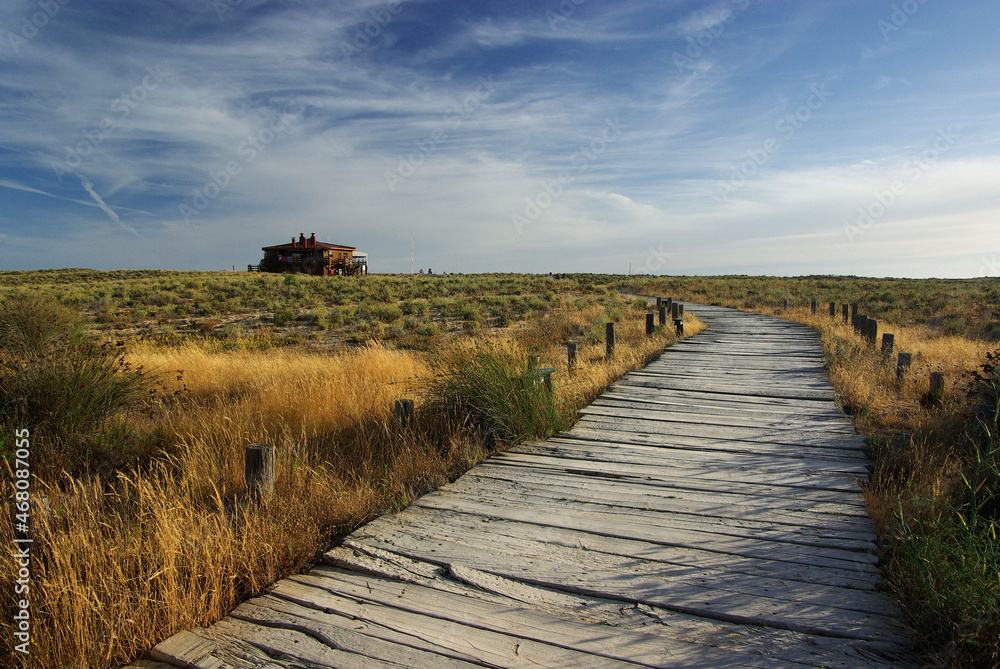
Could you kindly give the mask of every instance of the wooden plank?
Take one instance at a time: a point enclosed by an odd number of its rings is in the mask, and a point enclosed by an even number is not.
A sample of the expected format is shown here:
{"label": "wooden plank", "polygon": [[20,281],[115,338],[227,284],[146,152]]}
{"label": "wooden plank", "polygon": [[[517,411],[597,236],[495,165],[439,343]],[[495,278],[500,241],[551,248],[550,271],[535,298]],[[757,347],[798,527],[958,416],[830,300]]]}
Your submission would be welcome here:
{"label": "wooden plank", "polygon": [[418,535],[430,542],[436,539],[463,541],[484,531],[490,532],[491,541],[546,544],[540,551],[553,547],[577,548],[592,552],[699,569],[725,569],[737,574],[757,575],[807,583],[819,583],[862,590],[875,590],[882,579],[877,572],[866,572],[775,560],[766,556],[748,557],[731,553],[714,552],[695,547],[667,545],[640,540],[592,534],[579,529],[544,526],[434,509],[421,509],[419,513],[409,514],[405,521],[382,519],[368,531],[356,533],[355,539],[364,543],[364,552],[371,553],[374,547],[391,550],[407,537]]}
{"label": "wooden plank", "polygon": [[[448,579],[438,578],[426,586],[436,588],[453,588],[458,583],[472,585],[463,594],[502,603],[512,600],[543,608],[552,606],[563,615],[571,614],[578,619],[613,626],[618,630],[638,629],[642,632],[740,652],[745,657],[759,655],[817,666],[854,669],[858,666],[874,667],[897,666],[898,646],[892,643],[857,642],[756,626],[744,626],[701,618],[645,605],[622,607],[620,602],[564,593],[451,565]],[[331,550],[324,558],[333,560],[353,571],[396,572],[396,562],[406,561],[406,573],[428,571],[426,567],[413,567],[419,563],[390,552],[361,546],[349,549],[344,547]]]}
{"label": "wooden plank", "polygon": [[767,667],[766,660],[741,657],[733,653],[608,626],[595,625],[552,615],[515,605],[503,606],[418,585],[404,585],[335,568],[318,567],[309,573],[282,581],[273,591],[274,595],[306,606],[330,609],[365,622],[376,617],[378,625],[417,636],[440,646],[466,653],[472,652],[489,666],[512,667],[560,666],[569,667],[613,667],[664,666],[667,660],[703,667],[721,666],[728,662],[740,667]]}
{"label": "wooden plank", "polygon": [[714,533],[680,529],[669,532],[648,523],[633,523],[626,525],[612,521],[592,518],[582,514],[569,512],[554,514],[510,506],[493,505],[472,500],[431,494],[417,500],[413,506],[455,511],[540,525],[576,529],[593,534],[646,541],[667,545],[693,547],[715,552],[731,553],[748,557],[758,557],[818,566],[829,566],[877,574],[877,557],[868,553],[844,550],[783,544],[781,550],[777,552],[773,543],[720,535]]}

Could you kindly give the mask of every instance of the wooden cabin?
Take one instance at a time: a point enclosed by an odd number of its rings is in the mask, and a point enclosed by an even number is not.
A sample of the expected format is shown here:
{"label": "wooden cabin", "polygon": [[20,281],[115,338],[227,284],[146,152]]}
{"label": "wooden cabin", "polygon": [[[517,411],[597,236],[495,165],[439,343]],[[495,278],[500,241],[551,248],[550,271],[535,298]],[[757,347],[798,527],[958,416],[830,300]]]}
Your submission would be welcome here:
{"label": "wooden cabin", "polygon": [[355,247],[332,244],[317,241],[314,232],[308,239],[301,232],[297,241],[293,236],[291,243],[263,247],[264,257],[257,266],[248,265],[248,271],[255,271],[279,273],[301,273],[322,276],[354,276],[367,274],[367,254],[357,252]]}

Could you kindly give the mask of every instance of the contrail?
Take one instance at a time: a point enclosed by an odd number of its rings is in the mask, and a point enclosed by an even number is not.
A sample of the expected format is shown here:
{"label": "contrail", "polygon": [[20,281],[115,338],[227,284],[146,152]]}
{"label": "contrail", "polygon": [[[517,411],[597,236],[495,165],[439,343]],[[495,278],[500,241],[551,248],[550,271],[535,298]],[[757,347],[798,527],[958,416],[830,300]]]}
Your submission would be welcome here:
{"label": "contrail", "polygon": [[96,203],[110,218],[124,229],[136,236],[139,237],[137,231],[133,228],[121,222],[117,213],[108,206],[95,190],[92,183],[82,173],[76,173],[80,180],[83,187],[90,195]]}

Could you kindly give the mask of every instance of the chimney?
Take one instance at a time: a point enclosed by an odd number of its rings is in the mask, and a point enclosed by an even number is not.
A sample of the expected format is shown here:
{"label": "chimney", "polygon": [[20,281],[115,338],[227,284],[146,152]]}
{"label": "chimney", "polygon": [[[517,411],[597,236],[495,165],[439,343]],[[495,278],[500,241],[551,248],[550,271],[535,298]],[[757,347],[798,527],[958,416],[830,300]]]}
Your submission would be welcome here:
{"label": "chimney", "polygon": [[315,233],[312,233],[309,241],[311,246],[315,246],[316,242],[316,237]]}
{"label": "chimney", "polygon": [[292,246],[294,247],[296,243],[295,237],[293,235],[292,240]]}
{"label": "chimney", "polygon": [[300,232],[299,243],[299,245],[303,247],[306,246],[306,241],[303,233]]}

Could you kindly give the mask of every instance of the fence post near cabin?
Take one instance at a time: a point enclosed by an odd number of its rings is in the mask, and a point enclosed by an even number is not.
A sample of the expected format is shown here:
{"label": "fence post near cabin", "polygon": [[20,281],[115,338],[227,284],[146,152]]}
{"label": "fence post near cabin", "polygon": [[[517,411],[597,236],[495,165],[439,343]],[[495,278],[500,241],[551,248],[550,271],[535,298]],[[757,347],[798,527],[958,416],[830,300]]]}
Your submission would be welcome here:
{"label": "fence post near cabin", "polygon": [[829,314],[831,318],[835,318],[836,316],[836,303],[834,302],[830,302],[829,305]]}
{"label": "fence post near cabin", "polygon": [[945,381],[943,372],[931,372],[930,377],[929,399],[932,406],[940,406],[943,402],[944,397]]}
{"label": "fence post near cabin", "polygon": [[414,413],[414,401],[411,399],[398,399],[394,401],[393,414],[394,422],[398,430],[403,431],[409,428],[413,421]]}
{"label": "fence post near cabin", "polygon": [[679,303],[672,303],[672,313],[671,315],[673,319],[677,319],[679,316]]}
{"label": "fence post near cabin", "polygon": [[609,358],[613,357],[615,349],[615,324],[609,321],[606,325],[606,357]]}
{"label": "fence post near cabin", "polygon": [[266,500],[273,495],[275,484],[275,448],[271,443],[248,444],[245,449],[245,479],[248,495],[251,500]]}
{"label": "fence post near cabin", "polygon": [[567,342],[566,345],[567,349],[568,363],[568,369],[572,369],[575,365],[576,361],[577,347],[577,343],[573,342]]}
{"label": "fence post near cabin", "polygon": [[665,325],[666,321],[666,315],[667,309],[666,305],[662,304],[661,305],[658,310],[658,317],[659,325]]}
{"label": "fence post near cabin", "polygon": [[912,354],[903,352],[898,353],[897,366],[897,382],[901,387],[905,377],[911,365],[912,359]]}
{"label": "fence post near cabin", "polygon": [[655,327],[655,317],[653,313],[648,313],[645,315],[646,331],[647,337],[653,334]]}
{"label": "fence post near cabin", "polygon": [[881,350],[883,357],[889,359],[892,355],[894,347],[894,335],[890,333],[884,333],[882,336],[882,345]]}
{"label": "fence post near cabin", "polygon": [[812,315],[816,315],[817,313],[817,300],[813,299],[811,302],[811,311]]}
{"label": "fence post near cabin", "polygon": [[849,306],[847,303],[843,303],[842,308],[842,313],[843,321],[845,324],[849,323]]}

